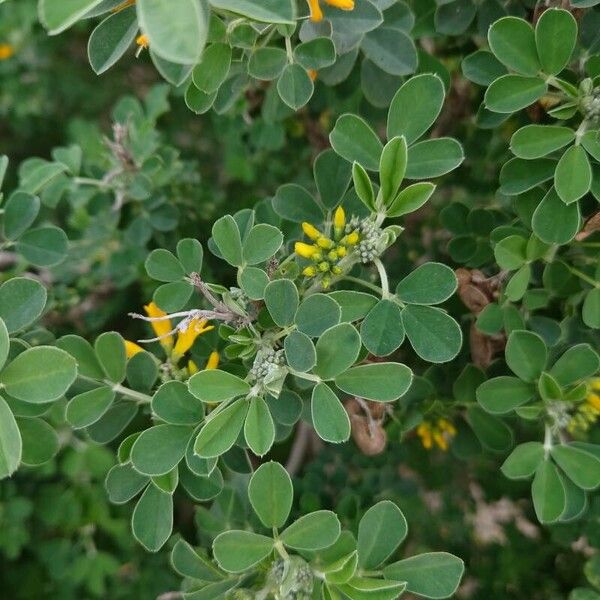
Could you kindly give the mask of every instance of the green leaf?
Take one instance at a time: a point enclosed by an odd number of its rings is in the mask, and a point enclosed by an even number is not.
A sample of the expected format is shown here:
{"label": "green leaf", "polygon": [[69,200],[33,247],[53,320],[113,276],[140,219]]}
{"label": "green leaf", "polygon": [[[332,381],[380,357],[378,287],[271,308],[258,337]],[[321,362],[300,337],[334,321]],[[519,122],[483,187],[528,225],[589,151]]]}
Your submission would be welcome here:
{"label": "green leaf", "polygon": [[493,112],[509,114],[522,109],[534,103],[546,93],[547,89],[547,85],[542,79],[535,77],[527,77],[519,75],[507,74],[495,80],[487,89],[484,97],[484,101],[487,108]]}
{"label": "green leaf", "polygon": [[124,341],[120,334],[113,332],[105,332],[98,337],[95,342],[94,347],[97,358],[107,378],[114,383],[119,383],[124,380],[126,372],[126,365],[127,361]]}
{"label": "green leaf", "polygon": [[130,464],[114,465],[109,471],[106,477],[105,483],[105,487],[108,493],[109,501],[115,504],[124,504],[136,496],[149,482],[149,478],[136,472]]}
{"label": "green leaf", "polygon": [[580,224],[580,213],[578,203],[565,204],[558,195],[553,186],[544,197],[533,213],[532,222],[532,227],[535,234],[543,241],[550,244],[565,244],[574,238],[579,230]]}
{"label": "green leaf", "polygon": [[81,375],[95,379],[103,379],[104,373],[97,359],[93,348],[90,343],[78,336],[74,335],[67,335],[57,340],[56,345],[70,354],[76,359],[78,366],[78,370]]}
{"label": "green leaf", "polygon": [[234,573],[242,572],[252,567],[267,557],[273,548],[273,541],[271,538],[248,531],[234,531],[223,532],[215,538],[213,542],[213,555],[222,570]]}
{"label": "green leaf", "polygon": [[600,288],[593,288],[586,295],[582,308],[582,320],[587,326],[593,329],[600,329]]}
{"label": "green leaf", "polygon": [[559,474],[553,463],[548,458],[540,464],[536,470],[532,486],[532,495],[535,511],[539,521],[542,523],[550,523],[559,519],[565,508],[566,502],[565,491]]}
{"label": "green leaf", "polygon": [[27,230],[34,222],[40,210],[40,200],[37,196],[18,190],[11,194],[6,203],[4,210],[3,229],[4,237],[11,241],[15,240]]}
{"label": "green leaf", "polygon": [[173,502],[172,495],[161,490],[153,485],[149,485],[134,508],[132,519],[132,530],[135,538],[148,552],[157,552],[167,541],[171,535],[173,524]]}
{"label": "green leaf", "polygon": [[600,485],[600,458],[579,448],[570,445],[563,444],[552,447],[551,451],[551,455],[553,459],[575,485],[585,490],[592,490],[596,488]]}
{"label": "green leaf", "polygon": [[574,132],[571,128],[558,126],[546,125],[527,125],[516,131],[513,135],[510,143],[512,152],[520,158],[529,159],[541,158],[559,149],[572,142],[575,138]]}
{"label": "green leaf", "polygon": [[266,46],[268,47],[257,48],[252,54],[248,63],[248,71],[249,75],[259,80],[268,81],[275,79],[282,73],[287,63],[287,56],[285,50],[278,48]]}
{"label": "green leaf", "polygon": [[350,421],[347,413],[337,396],[326,383],[319,383],[313,389],[311,401],[311,406],[312,422],[319,437],[328,442],[339,443],[347,441],[350,436]]}
{"label": "green leaf", "polygon": [[26,231],[19,239],[15,246],[16,251],[22,255],[25,259],[34,265],[40,267],[49,267],[57,265],[65,259],[68,249],[68,242],[66,234],[62,229],[51,226],[44,226]]}
{"label": "green leaf", "polygon": [[356,162],[369,170],[378,171],[383,146],[377,135],[364,120],[353,114],[345,114],[339,117],[330,135],[330,141],[333,148],[339,155],[351,163]]}
{"label": "green leaf", "polygon": [[502,453],[508,450],[513,444],[513,435],[511,429],[500,419],[486,412],[477,405],[468,406],[467,413],[467,420],[479,440],[484,447],[494,452]]}
{"label": "green leaf", "polygon": [[201,421],[204,415],[204,409],[202,404],[190,393],[186,384],[179,381],[168,381],[160,386],[154,395],[151,402],[152,411],[156,416],[167,423],[174,425],[196,425]]}
{"label": "green leaf", "polygon": [[388,402],[398,399],[406,393],[412,382],[412,371],[406,366],[400,363],[371,363],[354,367],[337,376],[335,380],[336,386],[347,394],[361,397],[368,400],[383,402]]}
{"label": "green leaf", "polygon": [[165,282],[173,282],[181,280],[185,274],[183,267],[179,260],[170,251],[163,249],[154,249],[148,256],[145,262],[145,267],[147,272],[150,277],[158,281]]}
{"label": "green leaf", "polygon": [[408,530],[407,522],[402,512],[395,503],[385,500],[376,504],[366,511],[360,521],[358,531],[358,559],[361,569],[372,570],[376,569],[390,557],[405,538]]}
{"label": "green leaf", "polygon": [[248,267],[239,272],[238,277],[240,286],[251,300],[263,300],[265,289],[269,282],[268,274],[263,269],[254,267]]}
{"label": "green leaf", "polygon": [[346,322],[351,322],[359,320],[365,317],[372,308],[377,304],[378,300],[374,295],[366,293],[349,290],[338,290],[330,293],[327,297],[334,300],[341,308],[341,321]]}
{"label": "green leaf", "polygon": [[478,50],[468,55],[462,60],[461,66],[463,74],[466,78],[475,83],[482,86],[488,86],[497,78],[507,73],[506,68],[495,57],[492,53],[486,50]]}
{"label": "green leaf", "polygon": [[457,280],[453,270],[444,264],[435,262],[429,262],[421,265],[401,280],[396,288],[396,293],[402,302],[409,304],[420,304],[427,305],[438,304],[448,299],[457,289]]}
{"label": "green leaf", "polygon": [[384,24],[367,33],[362,40],[361,49],[367,58],[371,60],[381,70],[390,75],[399,76],[409,75],[417,70],[418,58],[416,47],[411,37],[403,31],[395,27],[388,27]]}
{"label": "green leaf", "polygon": [[293,369],[300,372],[308,372],[315,366],[317,357],[315,347],[311,339],[305,334],[299,331],[293,331],[284,339],[284,347],[287,364]]}
{"label": "green leaf", "polygon": [[149,37],[149,45],[156,54],[168,61],[179,64],[194,64],[198,62],[205,44],[208,31],[208,19],[209,15],[207,3],[202,0],[172,0],[166,4],[161,0],[137,0],[136,5],[139,25],[144,34]]}
{"label": "green leaf", "polygon": [[190,82],[186,90],[184,99],[187,106],[191,111],[197,114],[205,114],[213,105],[217,96],[217,91],[209,94],[200,90],[190,80]]}
{"label": "green leaf", "polygon": [[0,479],[11,476],[16,470],[21,460],[22,450],[22,445],[20,432],[14,417],[6,401],[0,395]]}
{"label": "green leaf", "polygon": [[566,350],[558,360],[553,365],[550,372],[560,385],[567,386],[590,377],[596,373],[600,368],[600,357],[596,351],[587,343],[583,343],[572,346]]}
{"label": "green leaf", "polygon": [[284,184],[277,189],[273,202],[273,208],[278,215],[287,220],[298,223],[306,221],[312,223],[320,223],[324,216],[322,210],[313,197],[305,188],[296,184]]}
{"label": "green leaf", "polygon": [[243,264],[242,245],[240,231],[236,222],[231,215],[226,215],[215,221],[212,230],[213,239],[223,258],[230,264],[234,266],[240,266]]}
{"label": "green leaf", "polygon": [[283,243],[283,235],[279,229],[273,226],[266,224],[258,224],[251,229],[243,245],[243,254],[244,260],[247,264],[254,265],[264,262],[275,254],[281,247]]}
{"label": "green leaf", "polygon": [[371,181],[365,169],[359,164],[359,163],[354,162],[352,166],[352,177],[355,191],[357,195],[369,211],[375,211],[375,197]]}
{"label": "green leaf", "polygon": [[3,320],[0,317],[0,370],[4,365],[8,357],[10,349],[10,342],[9,333]]}
{"label": "green leaf", "polygon": [[308,103],[314,91],[314,84],[305,68],[297,64],[288,64],[284,69],[277,82],[277,90],[283,102],[293,110],[297,110]]}
{"label": "green leaf", "polygon": [[443,82],[436,74],[426,73],[414,76],[405,82],[397,91],[390,105],[387,123],[387,136],[390,140],[396,136],[404,136],[406,143],[410,145],[422,136],[431,126],[439,115],[444,101],[445,93]]}
{"label": "green leaf", "polygon": [[255,397],[251,399],[244,426],[244,434],[246,442],[253,453],[258,456],[264,456],[272,447],[275,437],[275,426],[269,409],[263,398]]}
{"label": "green leaf", "polygon": [[171,564],[175,571],[183,577],[187,577],[207,582],[220,582],[223,576],[217,568],[204,556],[196,551],[189,543],[182,539],[179,539],[173,548],[171,555]]}
{"label": "green leaf", "polygon": [[349,323],[341,323],[326,330],[319,338],[316,344],[316,350],[317,360],[314,372],[323,379],[332,379],[352,366],[357,359],[360,351],[361,343],[360,336],[357,330]]}
{"label": "green leaf", "polygon": [[207,421],[196,439],[194,446],[194,452],[201,457],[206,458],[210,458],[219,456],[223,454],[233,446],[241,431],[245,421],[248,408],[248,402],[244,399],[239,399]]}
{"label": "green leaf", "polygon": [[195,86],[200,90],[207,94],[211,94],[217,91],[227,77],[231,65],[232,55],[232,51],[229,45],[225,43],[213,43],[205,49],[198,64],[194,68],[192,75],[192,79]]}
{"label": "green leaf", "polygon": [[588,156],[584,149],[580,146],[573,146],[565,151],[558,163],[554,178],[554,186],[559,197],[567,204],[575,202],[589,192],[592,182],[592,171]]}
{"label": "green leaf", "polygon": [[333,512],[326,510],[320,510],[302,516],[283,531],[280,538],[284,545],[290,548],[297,550],[313,551],[325,548],[332,545],[339,537],[341,530],[340,523],[337,516]]}
{"label": "green leaf", "polygon": [[67,29],[77,21],[86,15],[92,9],[102,2],[102,0],[40,0],[38,9],[40,20],[51,35],[55,35]]}
{"label": "green leaf", "polygon": [[313,165],[314,177],[321,201],[328,208],[335,208],[342,199],[347,189],[351,179],[351,167],[349,163],[342,158],[333,150],[330,148],[321,152],[316,158]]}
{"label": "green leaf", "polygon": [[96,75],[104,73],[120,59],[135,40],[138,29],[135,6],[130,6],[110,15],[97,25],[89,37],[87,50],[89,62]]}
{"label": "green leaf", "polygon": [[150,476],[157,476],[166,474],[176,467],[183,458],[189,441],[193,431],[191,427],[166,424],[160,424],[144,430],[134,443],[131,450],[131,460],[135,469],[142,474]]}
{"label": "green leaf", "polygon": [[555,161],[547,159],[526,160],[515,158],[505,163],[501,170],[500,174],[501,192],[508,195],[516,195],[530,190],[542,183],[553,178],[556,165]]}
{"label": "green leaf", "polygon": [[270,528],[281,528],[287,520],[291,510],[293,498],[293,488],[291,478],[283,466],[276,462],[270,461],[261,465],[253,474],[250,480],[248,488],[248,494],[251,505],[265,527]]}
{"label": "green leaf", "polygon": [[437,308],[419,305],[408,305],[402,311],[402,321],[408,338],[416,353],[422,358],[430,362],[439,363],[450,361],[457,356],[462,344],[462,332],[457,322],[445,312]]}
{"label": "green leaf", "polygon": [[452,138],[442,137],[419,142],[411,146],[408,150],[408,162],[405,176],[409,179],[424,179],[438,177],[451,171],[460,165],[464,159],[464,154],[461,144]]}
{"label": "green leaf", "polygon": [[85,428],[99,420],[103,416],[113,403],[115,396],[115,392],[109,387],[103,386],[83,393],[73,397],[69,402],[66,409],[66,418],[70,425],[75,429]]}
{"label": "green leaf", "polygon": [[449,598],[456,592],[464,572],[464,564],[462,560],[451,554],[444,552],[430,552],[405,559],[389,565],[384,570],[384,577],[400,581],[407,581],[406,590],[413,593],[426,598],[438,599]]}
{"label": "green leaf", "polygon": [[498,264],[502,269],[511,270],[515,270],[520,268],[526,262],[527,258],[526,254],[527,240],[521,236],[515,235],[511,235],[498,242],[494,248],[494,255]]}
{"label": "green leaf", "polygon": [[482,383],[477,390],[477,400],[482,407],[488,412],[494,414],[505,414],[530,401],[535,395],[535,387],[527,383],[516,377],[504,376],[500,376],[491,379]]}
{"label": "green leaf", "polygon": [[336,58],[335,46],[331,39],[324,37],[318,37],[311,40],[299,44],[294,48],[293,55],[295,60],[306,69],[320,70],[333,64]]}
{"label": "green leaf", "polygon": [[21,464],[28,466],[37,466],[45,464],[53,458],[58,452],[60,445],[58,435],[54,429],[47,423],[43,420],[38,418],[18,418],[17,423],[21,435],[22,445],[22,451]]}
{"label": "green leaf", "polygon": [[534,30],[528,22],[523,19],[511,16],[502,18],[494,22],[488,31],[488,42],[493,53],[506,67],[523,75],[536,75],[541,68],[537,50]]}
{"label": "green leaf", "polygon": [[569,64],[577,39],[577,22],[569,11],[555,8],[550,8],[542,13],[536,25],[535,34],[535,40],[542,69],[547,75],[557,75]]}
{"label": "green leaf", "polygon": [[264,0],[259,3],[257,3],[252,0],[211,0],[211,5],[215,8],[238,14],[259,22],[289,24],[294,23],[296,16],[295,6],[292,0]]}
{"label": "green leaf", "polygon": [[228,372],[217,369],[210,369],[201,371],[193,375],[188,382],[188,387],[192,395],[204,402],[209,403],[214,403],[221,402],[232,399],[236,397],[248,394],[250,390],[250,385],[239,377]]}
{"label": "green leaf", "polygon": [[533,476],[539,466],[544,459],[544,446],[539,442],[527,442],[517,446],[506,459],[501,468],[502,472],[507,478],[514,479],[528,479]]}
{"label": "green leaf", "polygon": [[57,348],[48,346],[40,346],[23,351],[0,372],[0,381],[9,395],[19,400],[31,403],[46,403],[56,400],[65,394],[77,376],[77,365],[75,360],[66,352]]}
{"label": "green leaf", "polygon": [[0,287],[0,317],[4,322],[9,333],[17,331],[30,325],[38,319],[45,308],[47,297],[46,290],[42,284],[33,279],[18,277],[14,277],[3,283]]}
{"label": "green leaf", "polygon": [[385,146],[382,153],[380,161],[380,176],[381,192],[384,204],[389,206],[395,198],[405,175],[407,160],[407,145],[404,137],[393,137]]}
{"label": "green leaf", "polygon": [[387,300],[382,300],[375,305],[362,322],[360,330],[360,335],[363,343],[367,350],[376,356],[386,356],[398,349],[404,340],[405,334],[404,328],[402,324],[401,311],[397,303]]}
{"label": "green leaf", "polygon": [[341,309],[338,303],[329,295],[318,293],[310,295],[303,300],[298,309],[295,316],[295,322],[298,330],[303,333],[311,337],[318,337],[327,329],[339,323],[341,319]]}
{"label": "green leaf", "polygon": [[510,334],[505,351],[506,361],[510,369],[523,381],[530,382],[537,380],[545,368],[547,360],[547,348],[542,338],[535,333],[523,330],[515,330]]}
{"label": "green leaf", "polygon": [[416,211],[427,202],[437,187],[429,182],[420,182],[411,185],[402,190],[390,204],[386,212],[388,217],[396,217]]}
{"label": "green leaf", "polygon": [[298,308],[299,300],[298,290],[293,282],[287,279],[280,279],[270,282],[265,289],[265,303],[274,322],[281,327],[287,326],[293,323],[295,314]]}

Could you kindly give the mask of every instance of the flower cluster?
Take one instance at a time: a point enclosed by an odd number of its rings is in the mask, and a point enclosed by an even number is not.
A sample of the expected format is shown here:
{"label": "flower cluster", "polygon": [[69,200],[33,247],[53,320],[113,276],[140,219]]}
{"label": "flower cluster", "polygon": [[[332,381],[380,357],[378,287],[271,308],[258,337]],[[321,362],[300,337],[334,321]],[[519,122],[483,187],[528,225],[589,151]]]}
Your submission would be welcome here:
{"label": "flower cluster", "polygon": [[276,350],[267,347],[265,348],[261,348],[257,353],[252,367],[249,372],[251,380],[256,383],[262,383],[268,381],[285,363],[283,350]]}
{"label": "flower cluster", "polygon": [[271,584],[274,597],[278,600],[308,600],[312,599],[313,581],[314,577],[313,572],[307,562],[298,556],[293,556],[286,560],[279,559],[273,565],[269,574],[269,583]]}
{"label": "flower cluster", "polygon": [[425,421],[418,426],[417,433],[421,440],[423,447],[428,450],[432,448],[434,444],[442,450],[447,451],[450,443],[457,433],[457,430],[451,422],[444,418],[440,418],[435,421]]}
{"label": "flower cluster", "polygon": [[[320,4],[320,0],[307,0],[310,11],[310,20],[314,22],[319,22],[323,20],[324,16]],[[354,9],[354,0],[325,0],[325,3],[330,6],[343,10],[350,11]]]}
{"label": "flower cluster", "polygon": [[567,426],[567,430],[572,434],[579,433],[583,433],[589,430],[592,425],[600,418],[600,378],[593,378],[588,385],[588,391],[584,401],[579,404],[576,411],[572,416]]}
{"label": "flower cluster", "polygon": [[331,237],[323,233],[312,224],[304,222],[302,228],[305,234],[313,243],[296,242],[294,250],[297,255],[314,263],[303,269],[302,274],[309,278],[321,276],[322,288],[328,288],[331,282],[331,275],[338,275],[342,273],[342,268],[339,263],[359,244],[361,238],[358,230],[347,225],[345,213],[342,207],[338,207],[335,212],[333,222],[333,233]]}
{"label": "flower cluster", "polygon": [[[160,342],[167,356],[169,364],[175,368],[183,357],[191,348],[197,337],[213,329],[214,325],[208,325],[206,319],[195,318],[183,321],[173,328],[170,319],[166,318],[167,314],[158,307],[155,303],[151,302],[143,307],[150,320],[151,325],[156,336],[155,340]],[[134,342],[125,340],[127,358],[130,358],[136,354],[143,351],[143,348]],[[211,353],[204,369],[217,369],[219,362],[219,355],[216,351]],[[186,367],[188,376],[196,373],[199,369],[192,359],[188,359]]]}

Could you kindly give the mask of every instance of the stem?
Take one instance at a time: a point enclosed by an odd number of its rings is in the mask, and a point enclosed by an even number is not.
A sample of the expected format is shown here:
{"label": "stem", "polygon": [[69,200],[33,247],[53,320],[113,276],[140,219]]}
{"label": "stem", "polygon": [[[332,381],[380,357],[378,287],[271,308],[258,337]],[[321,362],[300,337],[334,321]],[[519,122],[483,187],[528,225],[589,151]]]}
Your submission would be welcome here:
{"label": "stem", "polygon": [[569,266],[570,272],[591,285],[596,288],[600,288],[600,282],[596,281],[591,277],[575,268]]}
{"label": "stem", "polygon": [[302,462],[309,444],[310,434],[310,426],[305,422],[300,420],[294,441],[287,461],[285,467],[290,476],[296,475],[302,464]]}
{"label": "stem", "polygon": [[373,262],[377,268],[381,282],[382,293],[381,293],[382,299],[388,299],[390,295],[389,288],[389,283],[387,273],[383,264],[379,258],[375,258]]}
{"label": "stem", "polygon": [[383,292],[382,288],[372,283],[368,282],[356,277],[347,275],[343,277],[343,281],[344,280],[361,285],[381,295]]}
{"label": "stem", "polygon": [[294,62],[293,55],[293,54],[290,37],[285,36],[285,43],[287,58],[289,63],[291,64]]}
{"label": "stem", "polygon": [[322,381],[320,377],[309,373],[305,373],[299,372],[293,369],[288,366],[287,368],[291,375],[293,375],[297,377],[318,383]]}
{"label": "stem", "polygon": [[127,397],[140,403],[149,403],[152,401],[152,397],[146,394],[132,390],[119,384],[111,384],[112,390]]}
{"label": "stem", "polygon": [[545,428],[544,445],[545,458],[547,459],[553,446],[553,440],[552,431],[550,425],[546,424]]}
{"label": "stem", "polygon": [[104,188],[110,187],[108,183],[105,181],[97,179],[82,177],[76,177],[72,180],[77,184],[84,185],[89,185]]}

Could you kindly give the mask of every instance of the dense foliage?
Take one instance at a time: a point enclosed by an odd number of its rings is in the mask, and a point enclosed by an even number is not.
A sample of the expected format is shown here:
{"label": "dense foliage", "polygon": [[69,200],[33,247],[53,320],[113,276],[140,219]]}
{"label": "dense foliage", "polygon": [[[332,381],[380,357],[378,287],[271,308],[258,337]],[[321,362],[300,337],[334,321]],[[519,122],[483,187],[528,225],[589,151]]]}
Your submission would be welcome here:
{"label": "dense foliage", "polygon": [[600,1],[591,0],[0,0],[0,556],[0,586],[10,597],[274,600],[393,600],[397,597],[600,600],[600,210]]}

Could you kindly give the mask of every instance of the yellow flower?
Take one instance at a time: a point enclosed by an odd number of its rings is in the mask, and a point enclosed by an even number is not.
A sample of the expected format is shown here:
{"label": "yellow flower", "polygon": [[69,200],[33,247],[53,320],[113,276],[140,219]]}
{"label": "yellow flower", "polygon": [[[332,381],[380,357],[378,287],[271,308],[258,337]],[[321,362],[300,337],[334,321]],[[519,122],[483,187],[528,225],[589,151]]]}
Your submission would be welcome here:
{"label": "yellow flower", "polygon": [[[162,320],[151,321],[151,325],[162,346],[169,352],[173,346],[173,336],[170,335],[173,329],[170,319],[160,319]],[[163,312],[153,301],[144,307],[146,314],[151,318],[164,317],[167,313]]]}
{"label": "yellow flower", "polygon": [[219,365],[220,359],[219,353],[216,351],[212,351],[207,361],[205,368],[207,370],[217,369]]}
{"label": "yellow flower", "polygon": [[202,334],[214,329],[213,325],[207,325],[207,319],[194,318],[189,324],[185,331],[178,331],[177,338],[173,352],[175,359],[184,355],[192,346],[197,337]]}
{"label": "yellow flower", "polygon": [[313,225],[307,222],[302,222],[302,229],[306,236],[315,241],[321,237],[321,232]]}
{"label": "yellow flower", "polygon": [[452,438],[454,438],[457,432],[453,424],[446,419],[440,418],[436,422],[428,421],[422,422],[417,428],[416,432],[419,437],[424,448],[428,450],[432,448],[434,444],[443,451],[447,451]]}
{"label": "yellow flower", "polygon": [[13,46],[9,44],[3,43],[4,44],[0,44],[0,60],[6,60],[10,58],[14,55],[14,48]]}
{"label": "yellow flower", "polygon": [[346,236],[345,242],[346,244],[351,246],[356,245],[359,241],[359,232],[355,231]]}
{"label": "yellow flower", "polygon": [[334,214],[334,228],[341,230],[345,227],[346,221],[345,213],[344,209],[340,206],[338,206]]}
{"label": "yellow flower", "polygon": [[[307,0],[310,10],[310,17],[311,21],[316,22],[320,22],[323,18],[323,13],[320,4],[320,0]],[[325,0],[326,4],[342,10],[354,10],[354,0]]]}
{"label": "yellow flower", "polygon": [[320,254],[318,247],[314,245],[310,245],[302,242],[296,242],[294,247],[295,253],[304,258],[309,259],[313,259]]}
{"label": "yellow flower", "polygon": [[314,69],[308,69],[307,74],[308,72],[309,77],[313,82],[317,79],[318,73],[318,71]]}
{"label": "yellow flower", "polygon": [[198,372],[199,370],[195,362],[190,359],[188,362],[187,366],[188,372],[190,376]]}
{"label": "yellow flower", "polygon": [[127,358],[131,358],[138,353],[144,351],[143,348],[134,342],[128,340],[124,340],[126,355]]}
{"label": "yellow flower", "polygon": [[302,274],[307,277],[313,277],[317,274],[317,270],[315,266],[308,266],[303,269]]}
{"label": "yellow flower", "polygon": [[136,44],[141,48],[147,49],[149,46],[149,39],[147,35],[145,34],[140,34],[136,39]]}

